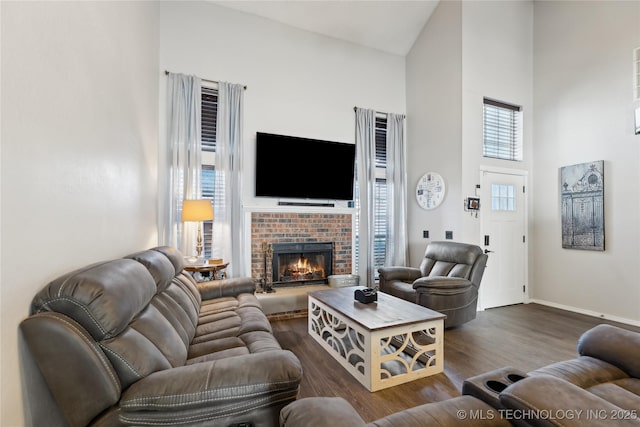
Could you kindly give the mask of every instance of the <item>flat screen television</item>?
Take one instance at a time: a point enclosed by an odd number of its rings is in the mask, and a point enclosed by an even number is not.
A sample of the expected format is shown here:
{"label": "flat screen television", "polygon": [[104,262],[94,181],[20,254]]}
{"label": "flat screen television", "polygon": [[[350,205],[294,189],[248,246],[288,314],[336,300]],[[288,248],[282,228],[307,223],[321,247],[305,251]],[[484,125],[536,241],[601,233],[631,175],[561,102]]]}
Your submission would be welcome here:
{"label": "flat screen television", "polygon": [[301,199],[344,200],[353,200],[355,160],[355,145],[353,144],[288,136],[257,132],[256,140],[256,154],[255,193],[257,197],[267,197]]}

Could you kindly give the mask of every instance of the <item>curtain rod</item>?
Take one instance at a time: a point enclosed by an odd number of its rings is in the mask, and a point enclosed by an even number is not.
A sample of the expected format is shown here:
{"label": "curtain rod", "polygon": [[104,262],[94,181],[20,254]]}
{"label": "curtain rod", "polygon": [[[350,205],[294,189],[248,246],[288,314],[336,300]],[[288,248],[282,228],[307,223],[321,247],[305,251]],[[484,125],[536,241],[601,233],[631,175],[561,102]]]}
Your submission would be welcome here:
{"label": "curtain rod", "polygon": [[[387,115],[391,113],[389,113],[376,111],[376,114]],[[355,106],[353,107],[354,111],[355,112],[358,108],[359,107]],[[404,114],[402,114],[402,118],[405,119],[406,119],[406,115]]]}
{"label": "curtain rod", "polygon": [[[201,80],[206,82],[218,84],[220,82],[213,80],[212,80],[201,78]],[[170,71],[166,70],[165,71],[165,75],[171,74],[170,73]],[[245,85],[243,87],[245,91],[247,88],[247,86]]]}

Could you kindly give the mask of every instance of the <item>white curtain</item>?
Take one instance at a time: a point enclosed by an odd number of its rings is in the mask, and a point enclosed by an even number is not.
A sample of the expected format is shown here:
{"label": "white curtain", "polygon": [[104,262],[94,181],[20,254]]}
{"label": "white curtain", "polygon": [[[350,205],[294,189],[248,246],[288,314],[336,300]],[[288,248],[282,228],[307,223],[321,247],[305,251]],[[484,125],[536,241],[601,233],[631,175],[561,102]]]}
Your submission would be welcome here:
{"label": "white curtain", "polygon": [[199,199],[201,194],[201,184],[200,180],[201,168],[201,109],[200,105],[201,93],[201,81],[199,77],[179,74],[169,73],[167,83],[167,137],[168,157],[166,186],[168,190],[165,195],[166,205],[162,208],[164,220],[161,229],[160,244],[176,246],[184,255],[194,255],[197,232],[197,223],[185,223],[181,222],[182,204],[183,199]]}
{"label": "white curtain", "polygon": [[376,111],[368,109],[356,108],[356,139],[357,161],[357,178],[359,193],[359,202],[360,210],[359,214],[358,271],[364,285],[373,287],[375,282],[375,270],[373,253],[374,233],[374,206],[375,200],[374,196],[375,174],[375,121]]}
{"label": "white curtain", "polygon": [[386,172],[387,192],[388,238],[385,265],[395,265],[402,266],[406,265],[407,241],[406,209],[407,205],[407,195],[406,158],[404,138],[404,116],[396,114],[387,114],[387,121],[386,145],[387,161]]}
{"label": "white curtain", "polygon": [[244,276],[245,268],[243,248],[244,244],[244,214],[242,208],[242,139],[243,101],[244,89],[243,85],[220,82],[218,90],[218,106],[215,174],[214,223],[212,248],[214,256],[231,262],[226,273],[231,277]]}

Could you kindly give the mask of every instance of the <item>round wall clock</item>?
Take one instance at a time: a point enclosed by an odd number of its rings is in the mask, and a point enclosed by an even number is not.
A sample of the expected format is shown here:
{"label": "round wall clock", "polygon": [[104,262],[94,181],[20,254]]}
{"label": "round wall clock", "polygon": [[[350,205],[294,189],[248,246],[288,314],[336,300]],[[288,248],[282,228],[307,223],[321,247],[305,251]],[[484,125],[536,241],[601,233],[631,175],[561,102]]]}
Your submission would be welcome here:
{"label": "round wall clock", "polygon": [[419,206],[427,210],[437,208],[442,202],[445,195],[445,183],[443,178],[440,174],[433,172],[426,172],[419,180],[416,187],[416,196]]}

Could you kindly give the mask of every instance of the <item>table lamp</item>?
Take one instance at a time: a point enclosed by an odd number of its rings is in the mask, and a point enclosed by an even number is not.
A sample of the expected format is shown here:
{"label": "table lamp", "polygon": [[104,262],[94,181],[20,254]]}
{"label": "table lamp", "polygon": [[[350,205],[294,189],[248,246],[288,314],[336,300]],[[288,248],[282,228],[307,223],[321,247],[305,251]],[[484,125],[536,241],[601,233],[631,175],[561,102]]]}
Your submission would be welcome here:
{"label": "table lamp", "polygon": [[214,215],[211,200],[183,200],[182,213],[182,222],[198,222],[198,229],[196,249],[197,257],[201,257],[203,248],[202,242],[201,223],[203,221],[214,220]]}

